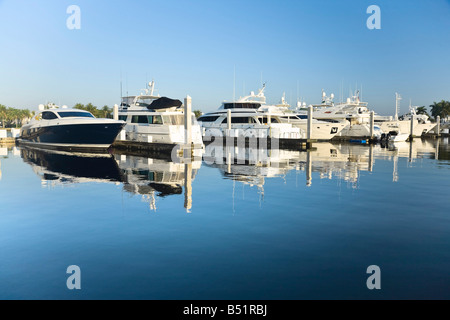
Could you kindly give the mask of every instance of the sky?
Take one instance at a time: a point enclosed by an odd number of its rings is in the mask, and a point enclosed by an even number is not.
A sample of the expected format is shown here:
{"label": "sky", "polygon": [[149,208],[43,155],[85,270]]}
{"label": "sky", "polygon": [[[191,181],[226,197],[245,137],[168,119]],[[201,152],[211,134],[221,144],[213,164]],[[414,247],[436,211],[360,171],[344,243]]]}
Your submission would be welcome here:
{"label": "sky", "polygon": [[[299,98],[310,104],[320,103],[322,88],[329,94],[334,93],[336,102],[345,99],[358,87],[364,100],[379,114],[394,114],[395,92],[399,92],[403,98],[400,111],[406,113],[411,98],[412,105],[428,106],[435,101],[450,100],[450,0],[413,1],[399,0],[317,0],[313,1],[233,0],[164,0],[160,1],[52,0],[44,1],[0,0],[0,103],[9,107],[37,110],[39,104],[51,102],[71,106],[77,103],[112,106],[120,101],[121,94],[138,95],[150,80],[156,80],[156,94],[182,100],[188,95],[192,96],[193,108],[206,112],[216,110],[224,100],[230,101],[258,90],[265,82],[267,103],[278,103],[284,92],[288,103],[294,105]],[[80,29],[69,29],[66,21],[72,17],[66,10],[71,4],[80,7]],[[380,29],[369,29],[366,21],[373,15],[366,11],[371,4],[380,7]]]}

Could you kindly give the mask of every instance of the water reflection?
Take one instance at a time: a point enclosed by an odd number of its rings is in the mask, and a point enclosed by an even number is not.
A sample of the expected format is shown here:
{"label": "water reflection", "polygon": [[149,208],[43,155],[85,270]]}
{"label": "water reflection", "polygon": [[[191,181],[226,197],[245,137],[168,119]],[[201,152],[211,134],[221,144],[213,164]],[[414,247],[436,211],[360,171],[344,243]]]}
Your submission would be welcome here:
{"label": "water reflection", "polygon": [[[233,146],[216,148],[204,155],[203,162],[206,166],[218,169],[225,179],[256,187],[262,196],[267,179],[276,178],[283,178],[291,171],[304,175],[305,186],[314,187],[314,178],[345,181],[350,188],[357,188],[362,172],[376,172],[376,160],[392,161],[392,181],[396,182],[400,179],[398,171],[400,158],[407,158],[410,165],[420,158],[437,159],[450,159],[450,150],[446,139],[428,140],[415,139],[412,143],[406,142],[384,145],[363,145],[344,143],[315,143],[313,150],[301,151],[242,148]],[[97,154],[75,153],[41,150],[43,149],[0,147],[0,158],[8,157],[9,153],[21,156],[26,163],[30,164],[34,172],[41,177],[42,185],[48,187],[78,183],[91,182],[114,183],[122,186],[124,191],[141,196],[151,210],[157,210],[156,198],[183,194],[184,187],[184,206],[188,212],[192,207],[192,182],[202,164],[201,160],[172,162],[167,155],[154,155],[148,156],[124,154]],[[0,180],[2,176],[0,160]]]}
{"label": "water reflection", "polygon": [[55,186],[61,184],[68,184],[89,182],[93,181],[106,182],[119,182],[123,180],[122,175],[113,157],[109,154],[100,154],[74,153],[59,151],[50,151],[39,149],[25,148],[21,148],[20,151],[21,156],[25,162],[31,165],[34,172],[41,177],[42,186]]}
{"label": "water reflection", "polygon": [[315,143],[313,149],[308,151],[273,150],[263,149],[240,148],[233,146],[216,149],[204,158],[205,164],[220,170],[225,178],[257,187],[262,194],[266,178],[284,177],[290,170],[305,171],[305,182],[307,186],[313,186],[313,172],[319,173],[319,179],[335,179],[347,182],[353,188],[357,188],[360,177],[362,171],[371,172],[375,170],[375,164],[376,158],[393,161],[393,182],[398,181],[398,159],[403,157],[412,162],[416,159],[425,158],[438,159],[440,144],[439,140],[425,140],[417,139],[410,143],[406,142],[384,145],[375,145],[340,143]]}
{"label": "water reflection", "polygon": [[123,188],[128,192],[141,195],[143,199],[149,203],[150,210],[156,210],[156,206],[155,195],[159,197],[164,197],[175,194],[183,194],[183,185],[185,189],[185,208],[189,211],[192,207],[192,181],[201,165],[201,160],[192,161],[192,163],[172,162],[162,157],[158,158],[154,154],[153,158],[147,157],[128,155],[123,154],[121,155],[115,155],[116,160],[121,171],[124,176],[123,180],[124,184]]}
{"label": "water reflection", "polygon": [[201,161],[193,161],[187,164],[180,162],[176,163],[169,161],[163,157],[158,158],[156,154],[153,158],[140,156],[117,154],[100,154],[76,153],[46,150],[25,147],[20,149],[20,155],[26,163],[30,164],[34,172],[41,177],[42,186],[47,187],[63,186],[69,184],[89,182],[122,183],[124,191],[134,194],[141,195],[143,200],[149,203],[150,210],[156,210],[156,197],[163,197],[182,194],[184,185],[185,191],[185,208],[189,211],[192,206],[192,181],[201,165]]}

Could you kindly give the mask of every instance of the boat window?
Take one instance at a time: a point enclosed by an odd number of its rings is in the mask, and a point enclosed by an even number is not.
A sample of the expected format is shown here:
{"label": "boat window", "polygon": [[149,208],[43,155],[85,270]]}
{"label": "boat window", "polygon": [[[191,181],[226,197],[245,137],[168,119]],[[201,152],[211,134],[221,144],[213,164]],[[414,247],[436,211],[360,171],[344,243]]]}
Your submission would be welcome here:
{"label": "boat window", "polygon": [[[265,117],[260,117],[262,118],[259,118],[262,124],[267,124],[267,119],[269,118]],[[270,121],[271,119],[271,123],[279,123],[279,122],[276,118],[272,118],[271,116]]]}
{"label": "boat window", "polygon": [[308,116],[306,115],[297,115],[297,118],[302,119],[308,119]]}
{"label": "boat window", "polygon": [[57,119],[58,117],[53,112],[47,111],[48,112],[43,112],[42,115],[42,119],[48,120]]}
{"label": "boat window", "polygon": [[218,116],[202,116],[198,118],[198,121],[205,122],[214,122],[220,117]]}
{"label": "boat window", "polygon": [[58,113],[61,118],[74,117],[85,117],[94,118],[94,117],[91,113],[87,112],[69,111],[60,111]]}
{"label": "boat window", "polygon": [[184,125],[184,115],[182,114],[177,114],[173,115],[163,115],[162,117],[164,124],[177,125]]}
{"label": "boat window", "polygon": [[241,109],[257,109],[262,105],[258,103],[244,103],[240,102],[238,103],[224,103],[224,109],[236,109],[234,108]]}
{"label": "boat window", "polygon": [[133,114],[131,123],[148,124],[149,122],[149,117],[144,115],[134,115]]}
{"label": "boat window", "polygon": [[125,115],[119,115],[119,120],[126,121],[127,120],[127,116]]}
{"label": "boat window", "polygon": [[155,124],[163,124],[163,123],[162,119],[160,115],[155,115],[154,117],[153,115],[153,119],[152,123]]}
{"label": "boat window", "polygon": [[[231,117],[231,123],[238,124],[247,124],[256,123],[256,120],[252,117]],[[227,122],[227,118],[226,118],[221,122],[224,124],[228,123]]]}

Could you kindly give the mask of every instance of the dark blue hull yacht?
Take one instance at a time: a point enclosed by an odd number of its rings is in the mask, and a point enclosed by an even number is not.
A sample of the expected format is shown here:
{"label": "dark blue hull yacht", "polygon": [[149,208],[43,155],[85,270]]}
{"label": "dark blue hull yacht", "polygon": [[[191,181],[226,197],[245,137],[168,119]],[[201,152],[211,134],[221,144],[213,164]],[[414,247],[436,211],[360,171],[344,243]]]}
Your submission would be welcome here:
{"label": "dark blue hull yacht", "polygon": [[21,128],[20,136],[17,143],[22,144],[40,146],[50,148],[87,149],[106,149],[110,147],[125,124],[125,122],[111,119],[100,119],[96,118],[90,113],[84,110],[70,109],[49,109],[39,113],[26,125]]}

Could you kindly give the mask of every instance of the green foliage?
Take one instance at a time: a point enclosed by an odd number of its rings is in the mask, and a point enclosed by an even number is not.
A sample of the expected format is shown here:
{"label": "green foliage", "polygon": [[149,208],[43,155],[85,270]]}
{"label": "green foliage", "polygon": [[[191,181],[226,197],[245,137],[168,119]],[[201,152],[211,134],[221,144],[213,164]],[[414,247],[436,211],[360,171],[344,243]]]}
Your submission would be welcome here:
{"label": "green foliage", "polygon": [[427,111],[425,106],[420,106],[422,107],[418,107],[416,110],[416,113],[420,115],[425,115],[429,117],[430,117]]}
{"label": "green foliage", "polygon": [[193,112],[196,118],[198,118],[203,114],[202,111],[198,110],[194,110]]}
{"label": "green foliage", "polygon": [[24,122],[32,117],[33,113],[31,112],[27,109],[19,109],[5,106],[0,104],[0,120],[2,128],[15,127],[13,126],[18,127],[22,126]]}
{"label": "green foliage", "polygon": [[431,110],[431,114],[434,118],[435,120],[439,115],[441,118],[447,118],[450,114],[450,101],[447,101],[441,100],[441,102],[435,102],[431,105],[430,106]]}
{"label": "green foliage", "polygon": [[95,106],[91,103],[89,103],[86,105],[80,104],[82,103],[77,103],[74,107],[75,109],[79,109],[91,112],[96,118],[112,118],[113,116],[113,109],[108,107],[107,105],[103,106],[104,107],[100,109]]}

